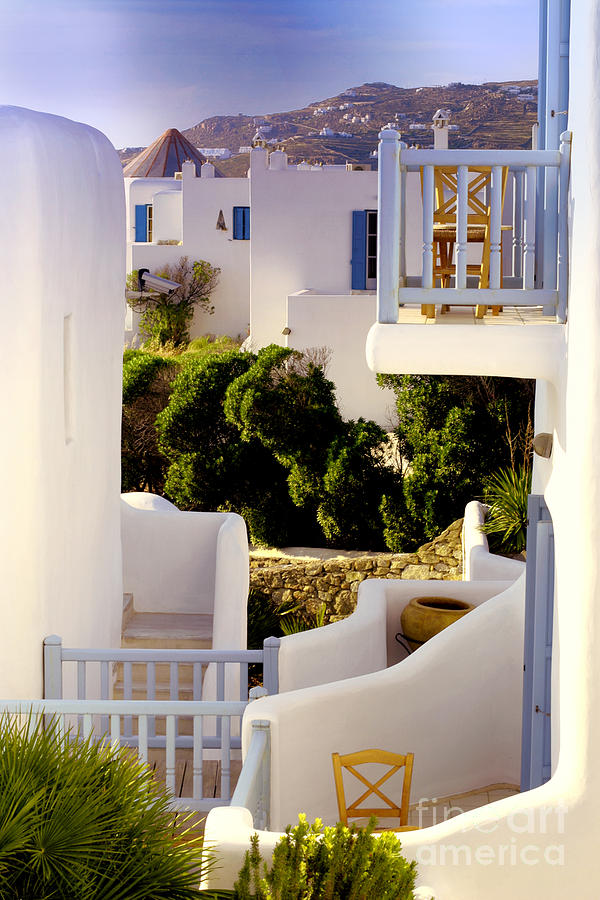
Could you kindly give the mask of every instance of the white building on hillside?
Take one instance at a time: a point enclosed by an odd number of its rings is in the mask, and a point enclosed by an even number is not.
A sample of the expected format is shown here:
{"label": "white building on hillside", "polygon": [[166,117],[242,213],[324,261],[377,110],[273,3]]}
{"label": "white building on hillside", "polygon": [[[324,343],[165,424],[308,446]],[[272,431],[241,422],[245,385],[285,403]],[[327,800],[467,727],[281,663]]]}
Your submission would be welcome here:
{"label": "white building on hillside", "polygon": [[[193,259],[202,258],[221,268],[220,282],[212,298],[216,310],[213,316],[197,313],[191,335],[210,333],[249,336],[254,350],[275,341],[298,349],[327,345],[333,352],[328,374],[336,385],[343,412],[350,417],[365,416],[389,424],[391,395],[380,389],[365,364],[355,365],[375,310],[377,218],[377,173],[339,166],[288,165],[286,153],[256,148],[251,151],[248,178],[206,178],[207,163],[201,169],[184,163],[181,176],[159,179],[125,179],[128,213],[127,271],[144,267],[153,271],[186,255]],[[138,208],[152,210],[153,240],[145,240],[149,234],[135,228]],[[346,312],[344,329],[331,328],[343,308]]]}

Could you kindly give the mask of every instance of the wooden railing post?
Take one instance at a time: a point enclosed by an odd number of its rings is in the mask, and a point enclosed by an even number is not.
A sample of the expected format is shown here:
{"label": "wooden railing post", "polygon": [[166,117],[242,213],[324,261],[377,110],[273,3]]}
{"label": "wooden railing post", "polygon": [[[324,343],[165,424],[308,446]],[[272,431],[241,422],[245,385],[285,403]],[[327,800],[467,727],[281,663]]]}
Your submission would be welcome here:
{"label": "wooden railing post", "polygon": [[44,699],[62,699],[63,694],[62,685],[62,640],[60,636],[56,635],[48,635],[43,642],[43,695]]}
{"label": "wooden railing post", "polygon": [[401,186],[399,134],[395,129],[385,128],[379,134],[380,140],[378,154],[378,220],[377,253],[378,264],[377,279],[377,319],[379,323],[396,323],[398,319],[398,292],[400,279],[401,232]]}
{"label": "wooden railing post", "polygon": [[567,313],[569,248],[568,237],[568,202],[570,163],[571,142],[572,136],[571,132],[567,131],[561,134],[559,177],[559,193],[558,240],[558,291],[559,297],[558,301],[557,318],[559,322],[565,322]]}
{"label": "wooden railing post", "polygon": [[270,695],[279,693],[278,661],[279,649],[281,641],[276,637],[268,637],[263,643],[263,684]]}

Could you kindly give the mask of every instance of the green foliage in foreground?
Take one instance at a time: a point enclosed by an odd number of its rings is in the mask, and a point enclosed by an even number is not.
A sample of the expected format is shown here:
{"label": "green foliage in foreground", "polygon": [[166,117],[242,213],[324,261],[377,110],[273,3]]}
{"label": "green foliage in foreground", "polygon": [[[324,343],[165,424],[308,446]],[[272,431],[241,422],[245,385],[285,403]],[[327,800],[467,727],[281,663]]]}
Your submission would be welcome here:
{"label": "green foliage in foreground", "polygon": [[246,854],[245,862],[234,888],[233,896],[239,900],[375,900],[409,900],[412,896],[416,872],[416,863],[407,861],[401,854],[401,845],[396,835],[390,832],[375,837],[372,832],[376,822],[373,818],[366,829],[339,824],[334,827],[324,827],[318,818],[311,826],[304,815],[300,815],[298,825],[293,828],[289,825],[286,832],[275,847],[270,869],[261,859],[257,833],[251,839],[251,848]]}
{"label": "green foliage in foreground", "polygon": [[174,816],[166,790],[156,781],[148,768],[124,748],[116,752],[109,746],[74,740],[72,735],[61,735],[55,722],[45,726],[41,717],[36,723],[32,717],[11,718],[5,715],[0,720],[0,896],[4,900],[61,900],[66,897],[81,900],[189,900],[196,897],[203,866],[201,840],[185,832],[189,823]]}
{"label": "green foliage in foreground", "polygon": [[521,466],[518,470],[504,469],[492,474],[487,481],[484,496],[485,501],[490,505],[486,520],[481,529],[490,539],[491,549],[503,553],[520,553],[526,548],[527,506],[528,496],[531,490],[531,471],[529,466]]}

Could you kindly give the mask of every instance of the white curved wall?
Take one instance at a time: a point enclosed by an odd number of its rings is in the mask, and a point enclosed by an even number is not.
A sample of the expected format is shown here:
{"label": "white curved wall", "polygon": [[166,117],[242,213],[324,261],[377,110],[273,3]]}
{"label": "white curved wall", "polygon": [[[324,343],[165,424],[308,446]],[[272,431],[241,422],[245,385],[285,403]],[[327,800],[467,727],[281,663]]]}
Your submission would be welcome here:
{"label": "white curved wall", "polygon": [[42,638],[49,633],[60,633],[66,646],[118,646],[122,605],[119,493],[125,215],[121,161],[107,139],[95,129],[62,118],[15,107],[1,107],[0,112],[0,176],[3,214],[0,218],[0,242],[4,255],[0,301],[0,323],[2,336],[0,402],[4,427],[0,451],[3,491],[0,531],[2,554],[2,651],[0,655],[0,696],[24,698],[42,695]]}
{"label": "white curved wall", "polygon": [[123,588],[126,592],[133,593],[135,611],[214,614],[214,636],[225,641],[223,647],[245,646],[246,608],[249,578],[247,533],[243,518],[233,513],[201,512],[184,512],[162,498],[147,494],[134,492],[122,495]]}
{"label": "white curved wall", "polygon": [[465,581],[499,579],[513,580],[520,576],[525,570],[525,562],[490,553],[487,536],[479,529],[485,520],[485,507],[477,501],[470,501],[465,508],[462,535],[463,563],[463,576]]}
{"label": "white curved wall", "polygon": [[522,580],[460,620],[396,666],[368,675],[263,699],[248,707],[244,723],[245,735],[251,718],[270,719],[272,731],[271,824],[276,830],[295,820],[299,810],[330,823],[338,820],[331,765],[331,752],[346,753],[369,746],[415,752],[412,798],[442,796],[496,782],[519,782],[522,672],[522,642],[524,587]]}
{"label": "white curved wall", "polygon": [[[244,719],[244,745],[248,739],[252,719],[271,721],[271,826],[275,832],[296,821],[300,810],[311,820],[318,816],[330,824],[338,819],[330,754],[371,747],[415,752],[411,801],[449,795],[496,782],[519,783],[520,759],[524,585],[523,578],[487,602],[480,596],[480,606],[394,667],[369,675],[258,700],[247,709]],[[225,886],[240,867],[249,837],[241,827],[235,843],[239,814],[232,810],[230,823],[225,824],[226,811],[210,812],[206,832],[208,841],[218,840],[222,866],[211,886]],[[446,584],[383,580],[371,582],[393,599],[387,608],[394,621],[410,596],[436,592]],[[457,582],[450,584],[457,596],[476,598],[476,583]],[[229,832],[225,847],[220,843],[226,826]],[[265,850],[274,838],[268,836]]]}
{"label": "white curved wall", "polygon": [[454,597],[478,606],[510,586],[510,581],[491,581],[472,583],[376,579],[372,578],[360,584],[356,610],[345,619],[320,628],[282,638],[279,653],[279,684],[281,692],[330,683],[374,672],[396,664],[408,655],[405,649],[395,638],[401,627],[400,617],[404,608],[412,598],[432,595]]}

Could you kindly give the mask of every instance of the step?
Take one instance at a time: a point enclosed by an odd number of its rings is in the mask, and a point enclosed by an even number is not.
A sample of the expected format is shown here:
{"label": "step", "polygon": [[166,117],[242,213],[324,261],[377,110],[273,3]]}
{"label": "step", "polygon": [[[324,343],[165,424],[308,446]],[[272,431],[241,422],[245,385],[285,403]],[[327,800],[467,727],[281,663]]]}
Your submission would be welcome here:
{"label": "step", "polygon": [[210,649],[212,645],[212,615],[204,614],[160,613],[147,613],[133,612],[124,625],[121,644],[125,648],[203,649]]}

